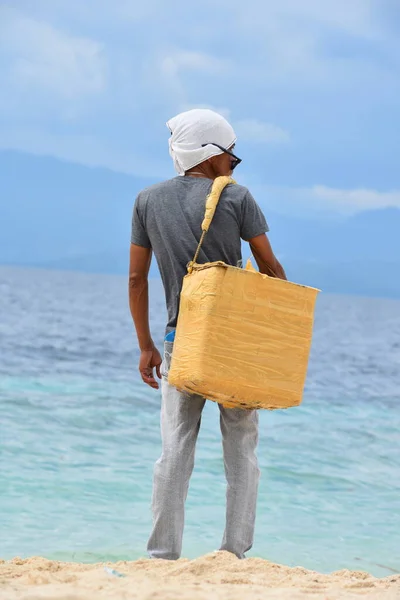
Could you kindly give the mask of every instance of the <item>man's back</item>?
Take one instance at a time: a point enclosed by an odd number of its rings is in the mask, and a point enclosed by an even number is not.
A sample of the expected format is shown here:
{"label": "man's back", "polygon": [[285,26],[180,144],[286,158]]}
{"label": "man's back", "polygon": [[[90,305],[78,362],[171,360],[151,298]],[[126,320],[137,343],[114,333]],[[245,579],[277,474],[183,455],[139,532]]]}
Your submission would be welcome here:
{"label": "man's back", "polygon": [[[204,216],[206,198],[211,189],[212,183],[210,179],[185,176],[180,176],[145,189],[138,195],[133,212],[131,243],[153,249],[159,267],[165,290],[168,313],[168,330],[175,328],[179,309],[179,299],[183,278],[187,271],[187,264],[193,257],[201,235],[201,226]],[[249,240],[268,231],[268,227],[262,212],[247,188],[233,183],[224,190],[198,259],[199,263],[211,262],[221,260],[233,266],[241,264],[241,239]]]}
{"label": "man's back", "polygon": [[[166,335],[163,357],[154,343],[150,328],[148,275],[153,250],[161,272],[165,289],[169,316],[168,333],[176,327],[182,281],[187,271],[187,265],[194,257],[200,238],[207,196],[213,183],[220,177],[230,177],[242,160],[235,154],[236,133],[224,117],[208,109],[194,109],[180,114],[168,121],[170,154],[179,177],[143,190],[138,196],[133,213],[129,276],[129,302],[140,349],[139,369],[143,382],[153,389],[159,389],[161,380],[161,413],[162,453],[155,466],[152,503],[153,525],[147,548],[151,558],[174,560],[181,556],[184,521],[184,507],[194,463],[195,449],[205,398],[196,394],[182,393],[168,382],[168,374],[174,351],[174,335]],[[259,472],[256,454],[258,434],[258,411],[225,408],[219,405],[225,469],[227,481],[227,504],[225,530],[220,548],[242,558],[252,546],[253,540]],[[248,241],[261,272],[286,278],[283,269],[273,252],[266,233],[268,228],[262,212],[247,189],[232,183],[224,189],[198,259],[198,263],[222,261],[234,266],[241,262],[241,238]]]}

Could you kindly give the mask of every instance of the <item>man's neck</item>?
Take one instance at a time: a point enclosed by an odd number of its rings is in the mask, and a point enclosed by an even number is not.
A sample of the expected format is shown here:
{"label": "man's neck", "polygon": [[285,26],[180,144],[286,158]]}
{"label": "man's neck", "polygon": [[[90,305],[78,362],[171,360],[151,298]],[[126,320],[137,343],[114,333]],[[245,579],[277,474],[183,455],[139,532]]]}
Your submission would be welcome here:
{"label": "man's neck", "polygon": [[213,178],[206,174],[200,172],[194,171],[187,171],[189,172],[185,172],[185,176],[187,177],[202,178],[213,179]]}
{"label": "man's neck", "polygon": [[195,177],[202,178],[208,178],[206,179],[214,180],[216,176],[209,164],[200,164],[185,172],[185,176]]}

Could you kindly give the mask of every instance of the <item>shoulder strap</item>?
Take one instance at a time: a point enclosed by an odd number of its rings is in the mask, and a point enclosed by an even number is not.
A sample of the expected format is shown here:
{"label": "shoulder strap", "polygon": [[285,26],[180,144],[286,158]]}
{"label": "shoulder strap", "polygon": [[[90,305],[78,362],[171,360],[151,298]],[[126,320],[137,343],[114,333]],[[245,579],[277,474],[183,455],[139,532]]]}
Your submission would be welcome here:
{"label": "shoulder strap", "polygon": [[212,221],[221,195],[226,186],[230,184],[235,184],[236,182],[233,178],[226,176],[220,176],[215,179],[210,192],[207,197],[206,202],[205,215],[202,224],[202,233],[194,258],[188,265],[188,274],[192,273],[194,265],[195,265],[197,260],[203,243]]}

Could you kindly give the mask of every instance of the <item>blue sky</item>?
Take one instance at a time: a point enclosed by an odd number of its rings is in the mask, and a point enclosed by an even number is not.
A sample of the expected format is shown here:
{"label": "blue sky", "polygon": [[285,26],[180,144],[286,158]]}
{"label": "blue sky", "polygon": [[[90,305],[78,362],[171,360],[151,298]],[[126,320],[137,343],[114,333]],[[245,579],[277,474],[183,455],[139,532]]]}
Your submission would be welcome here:
{"label": "blue sky", "polygon": [[275,210],[289,214],[327,216],[355,213],[362,210],[400,205],[400,6],[397,0],[228,0],[204,0],[200,3],[120,0],[21,0],[10,2],[0,0],[0,67],[2,90],[0,97],[0,148],[53,156],[90,166],[102,166],[117,171],[158,179],[174,175],[168,153],[166,120],[183,109],[206,105],[222,112],[230,119],[238,133],[237,154],[244,159],[236,177]]}

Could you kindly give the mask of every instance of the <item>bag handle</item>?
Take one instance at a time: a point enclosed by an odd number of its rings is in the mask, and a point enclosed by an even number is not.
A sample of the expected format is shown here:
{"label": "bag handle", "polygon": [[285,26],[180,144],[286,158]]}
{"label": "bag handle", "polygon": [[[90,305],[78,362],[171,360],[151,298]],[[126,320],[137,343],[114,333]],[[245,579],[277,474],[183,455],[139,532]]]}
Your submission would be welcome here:
{"label": "bag handle", "polygon": [[212,221],[222,193],[226,186],[230,184],[235,184],[236,182],[233,178],[226,176],[219,176],[214,181],[211,190],[206,199],[205,215],[202,224],[202,234],[193,259],[188,265],[188,273],[191,274],[198,258],[201,248]]}

